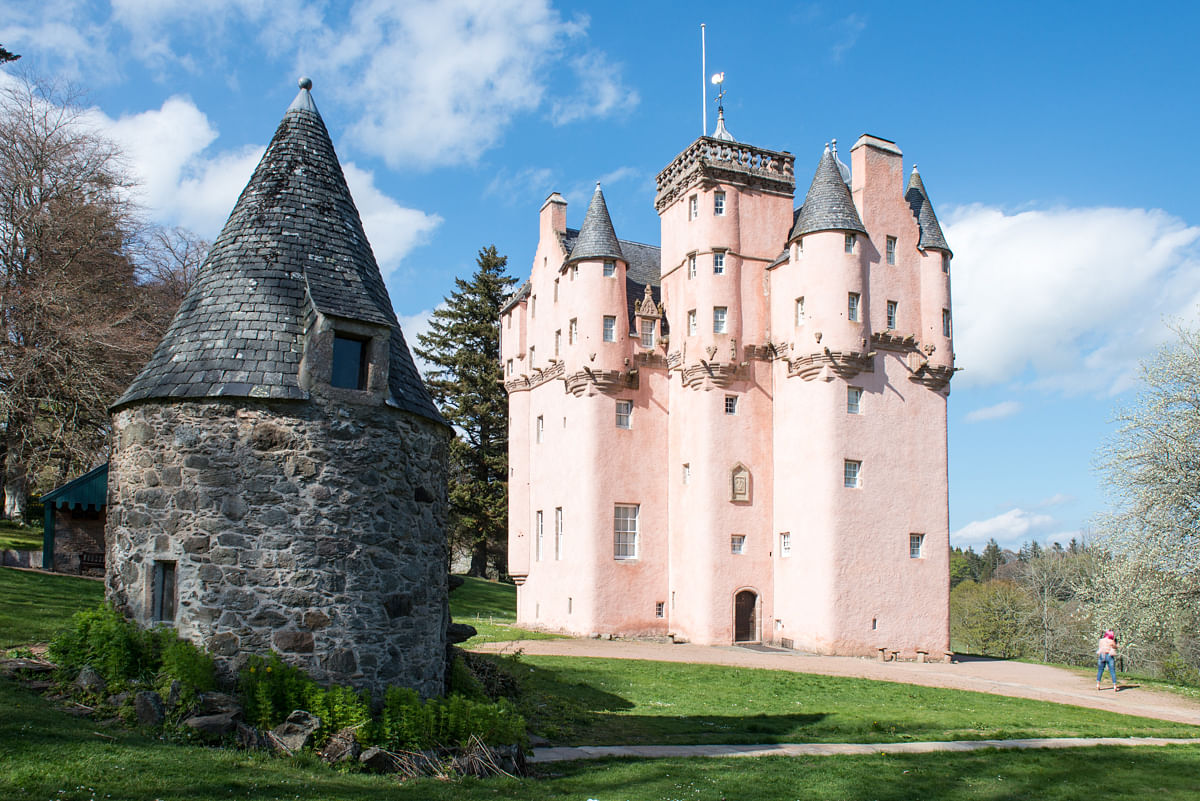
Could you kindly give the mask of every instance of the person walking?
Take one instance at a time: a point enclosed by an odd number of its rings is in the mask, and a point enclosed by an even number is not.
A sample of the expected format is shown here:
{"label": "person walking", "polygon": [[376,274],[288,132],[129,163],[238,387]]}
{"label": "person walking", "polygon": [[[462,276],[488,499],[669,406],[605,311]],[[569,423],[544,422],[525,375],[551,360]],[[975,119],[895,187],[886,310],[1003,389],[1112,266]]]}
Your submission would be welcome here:
{"label": "person walking", "polygon": [[1096,690],[1102,690],[1101,682],[1106,665],[1113,684],[1114,692],[1119,691],[1115,676],[1115,657],[1117,652],[1114,631],[1110,629],[1104,632],[1099,641],[1097,649],[1098,664]]}

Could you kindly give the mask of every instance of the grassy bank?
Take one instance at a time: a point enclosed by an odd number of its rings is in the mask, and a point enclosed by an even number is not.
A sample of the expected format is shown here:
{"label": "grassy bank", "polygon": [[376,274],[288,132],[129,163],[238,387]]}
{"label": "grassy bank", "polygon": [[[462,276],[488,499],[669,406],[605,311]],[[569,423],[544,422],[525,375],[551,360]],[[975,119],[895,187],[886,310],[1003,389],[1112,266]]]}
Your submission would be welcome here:
{"label": "grassy bank", "polygon": [[522,639],[552,639],[561,636],[553,634],[522,629],[515,626],[516,614],[516,587],[512,585],[464,576],[464,584],[450,594],[450,611],[454,621],[469,624],[477,628],[477,635],[464,643],[465,647],[491,642],[501,642]]}
{"label": "grassy bank", "polygon": [[0,567],[0,648],[4,648],[48,641],[75,612],[96,606],[103,599],[103,582],[78,577],[54,575]]}
{"label": "grassy bank", "polygon": [[43,546],[43,531],[41,527],[27,526],[21,527],[9,520],[0,520],[0,550],[41,550]]}
{"label": "grassy bank", "polygon": [[335,772],[308,758],[276,759],[239,751],[169,744],[64,714],[29,692],[0,679],[0,775],[0,798],[87,801],[94,799],[217,801],[230,798],[289,799],[296,801],[375,801],[382,798],[440,801],[476,801],[480,799],[664,801],[668,799],[761,801],[790,798],[895,801],[931,798],[994,801],[1025,798],[1058,801],[1093,797],[1177,801],[1195,798],[1200,782],[1200,747],[1138,748],[1095,748],[1055,751],[950,753],[892,756],[578,762],[545,766],[534,779],[496,779],[450,782],[427,779],[398,782],[396,778]]}

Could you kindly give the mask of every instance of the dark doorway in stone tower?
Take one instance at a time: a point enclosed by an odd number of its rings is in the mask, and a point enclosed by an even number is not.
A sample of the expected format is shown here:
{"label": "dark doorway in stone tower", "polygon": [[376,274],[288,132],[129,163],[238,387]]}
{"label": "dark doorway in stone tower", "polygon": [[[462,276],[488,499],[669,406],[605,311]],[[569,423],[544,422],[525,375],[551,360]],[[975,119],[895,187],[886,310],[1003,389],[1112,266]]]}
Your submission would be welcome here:
{"label": "dark doorway in stone tower", "polygon": [[753,591],[743,590],[735,595],[735,623],[734,642],[757,642],[759,638],[757,632],[757,617],[756,613],[757,595]]}

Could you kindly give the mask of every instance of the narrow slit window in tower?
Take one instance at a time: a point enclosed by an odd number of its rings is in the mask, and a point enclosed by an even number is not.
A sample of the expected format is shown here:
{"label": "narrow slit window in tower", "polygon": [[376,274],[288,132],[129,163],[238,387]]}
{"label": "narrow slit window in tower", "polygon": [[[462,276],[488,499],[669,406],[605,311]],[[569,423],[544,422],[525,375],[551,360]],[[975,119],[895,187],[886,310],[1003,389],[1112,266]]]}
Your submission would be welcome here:
{"label": "narrow slit window in tower", "polygon": [[152,592],[152,618],[156,622],[174,623],[176,612],[176,561],[155,561],[153,567]]}

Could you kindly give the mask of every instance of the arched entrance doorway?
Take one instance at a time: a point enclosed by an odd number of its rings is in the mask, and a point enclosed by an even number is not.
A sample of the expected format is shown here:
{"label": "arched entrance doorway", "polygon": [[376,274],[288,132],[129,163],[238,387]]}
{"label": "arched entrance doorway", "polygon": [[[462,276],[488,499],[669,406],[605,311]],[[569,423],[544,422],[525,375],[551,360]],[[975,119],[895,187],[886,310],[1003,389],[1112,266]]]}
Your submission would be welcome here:
{"label": "arched entrance doorway", "polygon": [[734,642],[754,642],[759,640],[756,611],[758,598],[756,593],[750,590],[742,590],[735,595]]}

